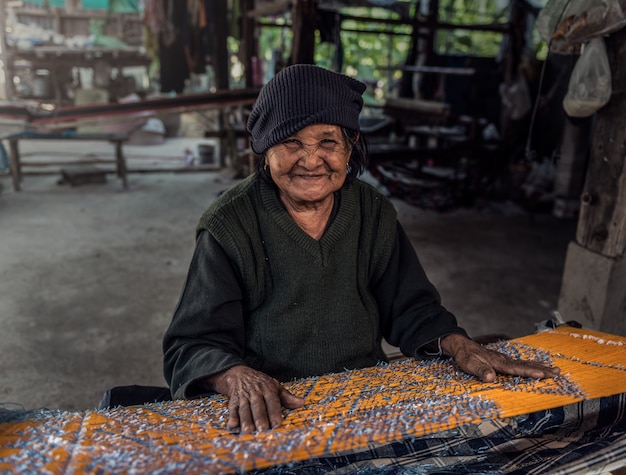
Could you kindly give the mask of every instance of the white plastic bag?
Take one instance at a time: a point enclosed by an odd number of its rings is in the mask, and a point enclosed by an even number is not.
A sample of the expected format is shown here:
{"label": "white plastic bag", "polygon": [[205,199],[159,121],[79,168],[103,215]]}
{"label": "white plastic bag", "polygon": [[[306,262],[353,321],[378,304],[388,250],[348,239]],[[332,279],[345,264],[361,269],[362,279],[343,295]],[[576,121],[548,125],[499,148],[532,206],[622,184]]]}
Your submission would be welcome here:
{"label": "white plastic bag", "polygon": [[523,76],[519,75],[516,81],[508,87],[503,82],[500,86],[499,89],[502,105],[512,120],[517,120],[522,118],[531,111],[532,105],[531,98],[528,86]]}
{"label": "white plastic bag", "polygon": [[582,53],[574,67],[570,79],[568,89],[563,101],[563,108],[570,117],[589,117],[609,102],[612,93],[611,72],[604,40],[600,38],[594,38],[584,46]]}
{"label": "white plastic bag", "polygon": [[622,0],[549,0],[537,17],[536,26],[542,38],[549,43],[551,51],[565,51],[569,47],[588,41],[592,38],[608,34],[618,30],[626,25],[626,14],[622,5]]}

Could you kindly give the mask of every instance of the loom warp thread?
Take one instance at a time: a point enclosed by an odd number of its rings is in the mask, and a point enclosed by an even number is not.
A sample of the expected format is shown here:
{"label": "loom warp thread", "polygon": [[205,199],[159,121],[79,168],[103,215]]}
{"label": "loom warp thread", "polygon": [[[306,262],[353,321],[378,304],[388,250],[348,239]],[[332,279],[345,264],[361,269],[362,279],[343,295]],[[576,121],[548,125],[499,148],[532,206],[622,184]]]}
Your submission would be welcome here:
{"label": "loom warp thread", "polygon": [[[489,394],[496,391],[519,392],[581,397],[582,390],[564,376],[542,380],[499,375],[494,382],[486,384],[463,372],[449,359],[408,359],[363,369],[293,381],[285,384],[289,391],[306,399],[305,408],[284,411],[285,420],[282,426],[270,431],[243,435],[235,434],[226,428],[228,405],[226,397],[215,395],[204,399],[147,404],[143,406],[73,413],[46,410],[26,416],[2,420],[0,435],[0,473],[6,467],[17,467],[18,473],[38,473],[47,470],[52,473],[84,472],[89,473],[178,473],[195,474],[240,472],[283,464],[291,460],[303,460],[341,454],[389,443],[500,417],[500,406]],[[552,358],[549,352],[519,343],[502,341],[490,346],[517,359],[527,359],[551,364]]]}

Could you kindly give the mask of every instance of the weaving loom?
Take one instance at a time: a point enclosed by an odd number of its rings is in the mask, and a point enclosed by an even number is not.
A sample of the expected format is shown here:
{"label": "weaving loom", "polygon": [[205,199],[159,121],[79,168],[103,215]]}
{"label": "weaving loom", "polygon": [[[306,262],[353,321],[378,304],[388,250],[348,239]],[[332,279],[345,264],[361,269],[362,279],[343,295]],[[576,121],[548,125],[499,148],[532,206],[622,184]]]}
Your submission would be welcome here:
{"label": "weaving loom", "polygon": [[[190,401],[178,401],[96,411],[72,412],[46,410],[23,412],[0,410],[0,473],[125,473],[178,474],[239,473],[253,471],[269,474],[310,473],[532,473],[594,473],[626,465],[626,421],[624,396],[626,392],[626,338],[563,326],[556,329],[490,346],[515,358],[530,359],[558,365],[563,373],[555,379],[539,380],[499,375],[493,383],[483,383],[459,370],[450,359],[404,360],[374,367],[289,382],[285,387],[307,401],[304,408],[287,411],[281,428],[255,434],[240,435],[227,430],[227,400],[221,395]],[[587,449],[563,452],[563,447],[579,446],[582,441]],[[550,448],[546,438],[556,439],[558,450]]]}

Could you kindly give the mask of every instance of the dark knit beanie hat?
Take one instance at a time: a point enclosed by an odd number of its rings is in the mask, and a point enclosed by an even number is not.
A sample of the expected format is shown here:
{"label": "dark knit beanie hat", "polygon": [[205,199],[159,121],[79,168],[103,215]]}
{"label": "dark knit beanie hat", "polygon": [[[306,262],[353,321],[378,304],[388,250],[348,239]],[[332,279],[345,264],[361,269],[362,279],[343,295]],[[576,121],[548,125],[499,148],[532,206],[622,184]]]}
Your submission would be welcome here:
{"label": "dark knit beanie hat", "polygon": [[255,153],[262,154],[272,147],[309,125],[323,123],[345,127],[356,131],[360,130],[359,123],[359,115],[363,105],[362,95],[366,88],[365,84],[348,76],[309,64],[297,64],[286,68],[273,77],[261,90],[248,119],[247,128],[252,137],[251,146]]}

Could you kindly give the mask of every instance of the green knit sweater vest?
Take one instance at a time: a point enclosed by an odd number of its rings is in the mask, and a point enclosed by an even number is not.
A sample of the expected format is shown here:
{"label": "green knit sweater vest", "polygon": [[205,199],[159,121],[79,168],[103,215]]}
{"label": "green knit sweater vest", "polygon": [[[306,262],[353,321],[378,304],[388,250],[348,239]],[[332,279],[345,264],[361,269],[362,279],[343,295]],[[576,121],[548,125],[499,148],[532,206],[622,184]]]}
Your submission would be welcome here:
{"label": "green knit sweater vest", "polygon": [[302,377],[373,365],[386,358],[382,350],[378,308],[370,290],[385,271],[394,245],[396,229],[396,213],[393,205],[372,187],[358,180],[341,189],[338,195],[340,205],[333,221],[319,241],[309,237],[288,215],[272,185],[253,175],[224,193],[201,217],[198,228],[208,230],[222,247],[238,269],[245,295],[243,305],[247,332],[244,359],[249,365],[282,381]]}

